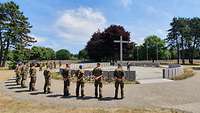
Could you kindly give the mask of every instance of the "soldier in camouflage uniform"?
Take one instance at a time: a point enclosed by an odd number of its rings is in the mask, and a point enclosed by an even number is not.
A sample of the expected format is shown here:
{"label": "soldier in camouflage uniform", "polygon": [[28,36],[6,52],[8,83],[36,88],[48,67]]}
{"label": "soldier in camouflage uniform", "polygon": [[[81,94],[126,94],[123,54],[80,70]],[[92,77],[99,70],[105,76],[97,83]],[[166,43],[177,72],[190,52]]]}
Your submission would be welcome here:
{"label": "soldier in camouflage uniform", "polygon": [[63,74],[64,86],[64,96],[69,96],[70,95],[69,91],[70,81],[70,68],[69,64],[66,64],[66,67],[63,71],[62,76]]}
{"label": "soldier in camouflage uniform", "polygon": [[43,66],[41,62],[39,65],[39,71],[42,71]]}
{"label": "soldier in camouflage uniform", "polygon": [[50,62],[49,67],[52,71],[53,68],[53,64],[54,63]]}
{"label": "soldier in camouflage uniform", "polygon": [[118,64],[118,68],[114,71],[115,87],[115,97],[113,98],[117,99],[118,97],[118,91],[120,85],[121,93],[121,99],[125,98],[124,97],[124,72],[122,68],[121,64]]}
{"label": "soldier in camouflage uniform", "polygon": [[56,68],[56,62],[53,62],[54,68],[55,70]]}
{"label": "soldier in camouflage uniform", "polygon": [[30,79],[29,90],[31,91],[35,91],[36,89],[35,90],[36,76],[36,71],[37,71],[35,67],[35,64],[32,63],[31,65],[30,72]]}
{"label": "soldier in camouflage uniform", "polygon": [[52,74],[50,70],[49,69],[45,69],[43,73],[45,80],[44,89],[44,93],[51,93],[50,89],[51,83],[51,74]]}
{"label": "soldier in camouflage uniform", "polygon": [[95,80],[94,84],[95,88],[95,98],[98,98],[98,88],[99,90],[99,97],[101,100],[102,96],[102,86],[103,88],[102,80],[103,76],[102,75],[102,69],[100,67],[100,63],[97,63],[97,67],[94,68],[92,72],[92,76],[93,75]]}
{"label": "soldier in camouflage uniform", "polygon": [[29,67],[27,63],[24,63],[24,64],[21,69],[21,75],[22,79],[21,82],[21,86],[22,88],[26,88],[27,86],[26,87],[25,82],[27,79],[28,74],[29,72]]}
{"label": "soldier in camouflage uniform", "polygon": [[81,97],[84,97],[84,70],[83,70],[81,65],[80,64],[79,69],[76,73],[77,80],[76,91],[76,97],[80,96],[79,95],[79,90],[81,86]]}
{"label": "soldier in camouflage uniform", "polygon": [[16,81],[17,85],[20,85],[21,77],[21,64],[19,63],[16,67],[15,71],[16,75]]}

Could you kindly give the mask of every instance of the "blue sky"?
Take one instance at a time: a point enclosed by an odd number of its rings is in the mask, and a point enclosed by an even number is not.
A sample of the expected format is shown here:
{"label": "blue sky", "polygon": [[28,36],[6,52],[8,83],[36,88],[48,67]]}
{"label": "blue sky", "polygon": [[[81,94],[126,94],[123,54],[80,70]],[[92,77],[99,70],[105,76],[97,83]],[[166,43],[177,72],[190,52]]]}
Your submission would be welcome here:
{"label": "blue sky", "polygon": [[[161,37],[161,38],[165,38],[167,34],[167,30],[170,28],[169,24],[173,17],[195,17],[199,16],[200,6],[200,0],[14,0],[20,7],[20,8],[29,19],[30,22],[33,27],[31,30],[32,31],[30,35],[36,37],[38,41],[35,45],[50,47],[56,50],[63,49],[67,49],[74,53],[78,53],[79,50],[84,48],[87,42],[91,37],[92,33],[93,33],[99,29],[103,30],[104,29],[112,24],[123,25],[127,31],[131,32],[131,40],[137,43],[142,43],[144,38],[150,35],[157,35]],[[9,0],[0,0],[1,2],[5,2]]]}

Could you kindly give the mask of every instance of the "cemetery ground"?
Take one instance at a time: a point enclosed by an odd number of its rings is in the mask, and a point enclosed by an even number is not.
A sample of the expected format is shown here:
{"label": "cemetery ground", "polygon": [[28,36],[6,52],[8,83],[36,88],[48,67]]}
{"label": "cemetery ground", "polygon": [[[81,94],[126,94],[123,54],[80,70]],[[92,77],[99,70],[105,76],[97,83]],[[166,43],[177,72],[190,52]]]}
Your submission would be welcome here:
{"label": "cemetery ground", "polygon": [[[42,72],[38,72],[37,77],[37,81],[36,85],[37,91],[29,92],[27,87],[23,89],[16,85],[14,79],[15,75],[13,71],[3,70],[0,71],[0,113],[22,113],[26,112],[33,113],[55,113],[53,112],[60,113],[64,112],[71,113],[130,113],[185,113],[189,112],[200,113],[199,105],[200,107],[200,90],[199,86],[200,80],[200,72],[195,70],[195,76],[189,78],[184,80],[178,81],[160,81],[162,78],[162,68],[154,68],[132,67],[132,69],[137,71],[137,80],[145,83],[143,84],[125,84],[125,98],[122,100],[113,100],[114,92],[114,84],[105,84],[103,87],[103,96],[104,96],[102,100],[98,100],[94,98],[94,88],[93,84],[89,83],[85,85],[85,98],[81,99],[74,98],[75,90],[75,83],[72,83],[70,87],[70,91],[72,95],[68,98],[62,98],[63,82],[60,80],[52,80],[52,84],[51,88],[53,93],[49,94],[43,94],[43,85],[44,81],[43,77]],[[115,68],[111,66],[105,69],[111,70]],[[149,80],[157,80],[152,82],[145,82]]]}

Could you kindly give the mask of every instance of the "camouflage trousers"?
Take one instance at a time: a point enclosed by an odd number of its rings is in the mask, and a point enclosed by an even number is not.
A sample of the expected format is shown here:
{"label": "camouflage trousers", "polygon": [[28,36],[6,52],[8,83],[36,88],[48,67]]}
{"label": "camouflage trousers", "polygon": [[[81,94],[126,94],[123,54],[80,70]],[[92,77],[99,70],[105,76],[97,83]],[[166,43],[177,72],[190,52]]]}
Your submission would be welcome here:
{"label": "camouflage trousers", "polygon": [[44,89],[44,93],[50,93],[51,80],[47,79],[46,81],[45,79]]}
{"label": "camouflage trousers", "polygon": [[29,90],[32,91],[37,90],[35,89],[36,77],[31,77],[29,86]]}
{"label": "camouflage trousers", "polygon": [[20,74],[16,74],[16,81],[17,85],[20,85],[21,77],[21,75]]}
{"label": "camouflage trousers", "polygon": [[[99,93],[99,98],[102,98],[102,89],[103,85],[101,81],[97,80],[96,79],[94,83],[95,89],[95,97],[97,98],[98,97],[98,93]],[[98,92],[98,91],[99,91],[100,92]]]}
{"label": "camouflage trousers", "polygon": [[84,94],[84,82],[82,81],[77,81],[76,88],[76,95],[78,98],[79,94],[79,90],[81,86],[81,95],[83,98]]}
{"label": "camouflage trousers", "polygon": [[69,96],[71,94],[69,92],[70,80],[64,80],[64,96]]}
{"label": "camouflage trousers", "polygon": [[118,96],[118,91],[120,85],[121,93],[121,98],[125,97],[124,96],[124,83],[125,82],[121,81],[116,80],[115,83],[115,98],[119,97]]}
{"label": "camouflage trousers", "polygon": [[22,76],[21,83],[21,87],[24,88],[26,87],[25,82],[27,79],[27,75],[22,75],[21,78]]}

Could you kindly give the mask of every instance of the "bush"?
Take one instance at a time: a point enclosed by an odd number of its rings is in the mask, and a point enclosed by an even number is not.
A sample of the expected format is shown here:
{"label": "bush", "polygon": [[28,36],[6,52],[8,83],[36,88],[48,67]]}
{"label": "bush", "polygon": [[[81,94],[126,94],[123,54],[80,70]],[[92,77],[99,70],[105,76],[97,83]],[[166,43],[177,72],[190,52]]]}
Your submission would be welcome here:
{"label": "bush", "polygon": [[184,69],[184,73],[181,75],[177,76],[174,78],[171,79],[173,80],[181,80],[189,78],[193,76],[194,76],[194,74],[193,69],[189,68],[185,68],[187,69]]}

